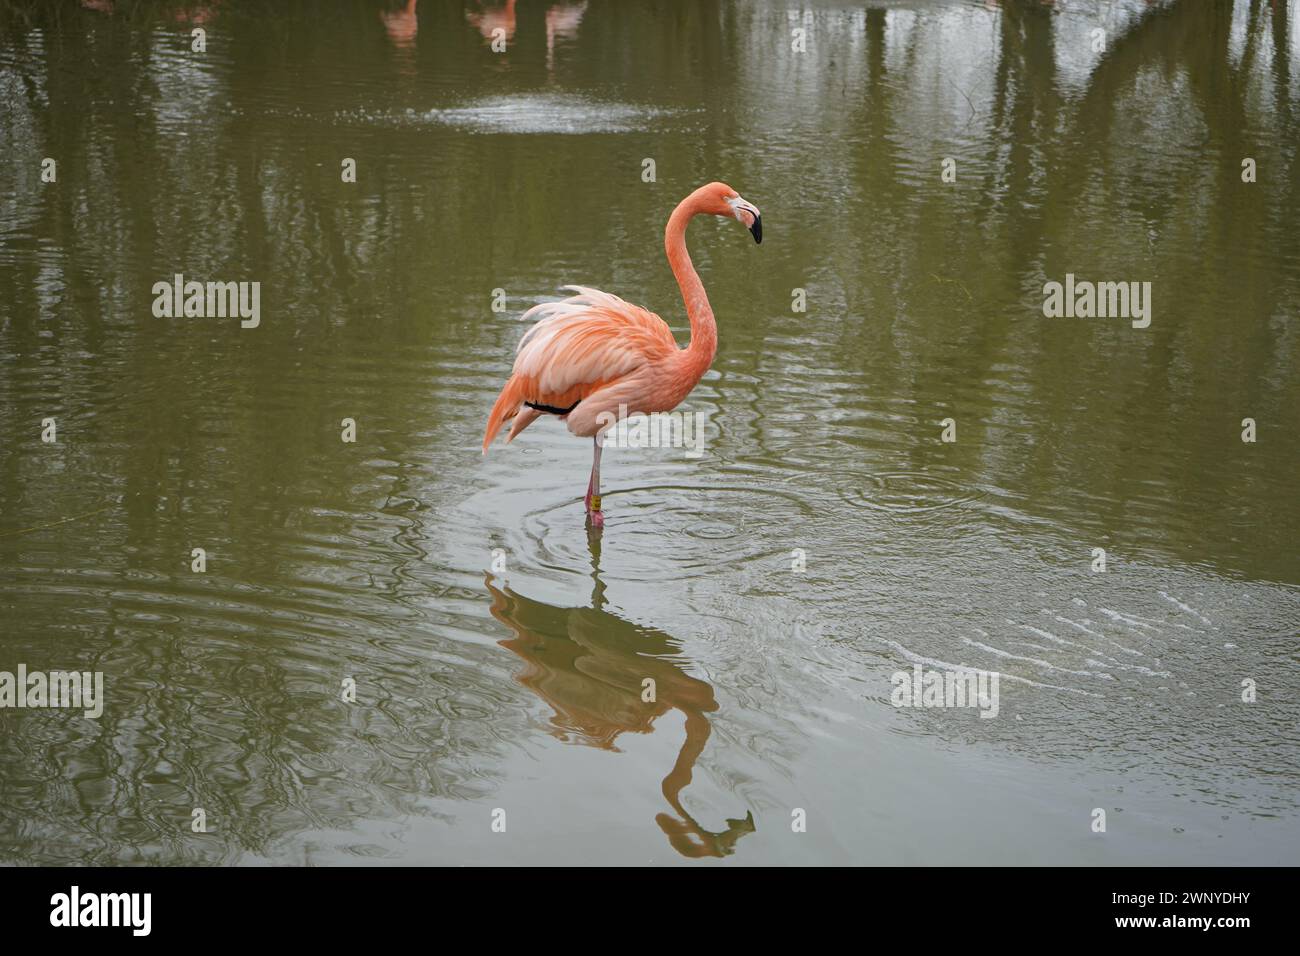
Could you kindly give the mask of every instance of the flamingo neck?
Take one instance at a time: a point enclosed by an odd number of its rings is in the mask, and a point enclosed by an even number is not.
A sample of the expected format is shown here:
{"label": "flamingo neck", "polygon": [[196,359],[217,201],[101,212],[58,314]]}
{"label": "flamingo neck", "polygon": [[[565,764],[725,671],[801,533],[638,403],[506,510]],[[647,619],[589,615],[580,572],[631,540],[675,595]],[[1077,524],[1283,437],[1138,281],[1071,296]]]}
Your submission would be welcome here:
{"label": "flamingo neck", "polygon": [[697,382],[711,365],[716,353],[717,333],[714,315],[702,283],[693,265],[685,244],[685,232],[690,219],[700,212],[694,194],[681,201],[671,215],[665,230],[665,250],[670,266],[679,286],[690,323],[691,339],[688,346],[682,353],[682,362],[686,370]]}

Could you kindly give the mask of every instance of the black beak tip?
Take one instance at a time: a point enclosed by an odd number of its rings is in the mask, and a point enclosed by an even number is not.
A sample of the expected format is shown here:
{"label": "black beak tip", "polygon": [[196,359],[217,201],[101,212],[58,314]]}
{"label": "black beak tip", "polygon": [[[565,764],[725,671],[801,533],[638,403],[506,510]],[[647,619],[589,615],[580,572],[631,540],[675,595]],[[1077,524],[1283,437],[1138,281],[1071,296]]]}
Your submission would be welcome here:
{"label": "black beak tip", "polygon": [[750,229],[756,244],[761,244],[762,240],[762,230],[761,217],[755,217],[755,220]]}

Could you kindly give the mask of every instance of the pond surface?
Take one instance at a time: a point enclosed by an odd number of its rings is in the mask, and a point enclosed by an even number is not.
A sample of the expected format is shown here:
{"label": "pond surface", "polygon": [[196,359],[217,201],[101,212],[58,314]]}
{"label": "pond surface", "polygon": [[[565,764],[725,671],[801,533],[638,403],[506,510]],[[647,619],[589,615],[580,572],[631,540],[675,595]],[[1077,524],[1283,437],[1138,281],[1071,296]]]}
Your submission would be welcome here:
{"label": "pond surface", "polygon": [[[0,5],[0,671],[102,671],[104,713],[0,708],[0,861],[12,863],[684,863],[1293,863],[1297,861],[1300,394],[1300,4],[1293,2],[803,3],[703,0],[677,3],[159,4],[102,1],[76,6]],[[681,409],[707,423],[702,457],[677,448],[609,448],[602,462],[607,528],[589,534],[581,509],[591,447],[548,419],[480,454],[486,414],[509,371],[524,309],[576,282],[656,310],[686,342],[686,314],[663,256],[663,223],[684,194],[720,178],[763,210],[761,247],[733,222],[696,220],[687,239],[719,320],[718,358]],[[914,668],[998,671],[999,710],[894,707],[892,675]],[[154,317],[154,283],[259,281],[260,320]],[[1150,282],[1149,320],[1044,316],[1045,282]]]}

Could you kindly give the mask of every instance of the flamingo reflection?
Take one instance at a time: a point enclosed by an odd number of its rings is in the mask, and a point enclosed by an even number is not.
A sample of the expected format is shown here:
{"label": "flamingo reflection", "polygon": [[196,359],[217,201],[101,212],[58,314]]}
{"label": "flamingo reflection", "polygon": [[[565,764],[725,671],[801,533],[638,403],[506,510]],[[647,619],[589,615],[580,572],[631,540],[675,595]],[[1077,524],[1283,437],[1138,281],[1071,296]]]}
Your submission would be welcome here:
{"label": "flamingo reflection", "polygon": [[554,56],[557,40],[571,40],[576,38],[588,3],[584,0],[583,2],[572,4],[555,4],[547,8],[545,17],[546,29],[546,64],[548,73],[554,73]]}
{"label": "flamingo reflection", "polygon": [[[556,42],[575,40],[587,7],[587,0],[574,3],[559,3],[548,6],[545,12],[546,50],[546,66],[548,73],[554,73]],[[478,0],[478,10],[466,10],[466,19],[480,34],[485,40],[503,39],[507,45],[513,44],[517,25],[516,5],[514,0],[506,0],[505,4],[489,3]]]}
{"label": "flamingo reflection", "polygon": [[416,9],[418,0],[407,0],[405,6],[399,9],[391,10],[386,9],[379,11],[379,16],[389,39],[398,50],[408,50],[414,47],[418,31],[418,17]]}
{"label": "flamingo reflection", "polygon": [[513,41],[516,25],[515,0],[507,0],[503,6],[492,5],[488,6],[483,5],[480,0],[480,10],[476,11],[466,10],[466,18],[479,32],[485,40],[493,40],[497,38],[496,31],[501,30],[501,35],[508,45]]}
{"label": "flamingo reflection", "polygon": [[[603,586],[596,571],[592,607],[561,608],[527,598],[507,588],[494,587],[490,575],[485,582],[492,599],[491,614],[515,634],[500,643],[525,661],[516,679],[553,708],[552,732],[562,740],[614,751],[621,733],[652,733],[655,719],[674,708],[685,716],[685,739],[675,763],[662,782],[662,793],[676,815],[661,812],[655,819],[676,851],[688,857],[721,857],[731,854],[738,839],[755,830],[752,814],[726,821],[726,830],[709,832],[684,809],[679,796],[692,779],[694,766],[707,744],[712,729],[706,714],[718,709],[712,686],[682,669],[680,642],[659,630],[632,623],[604,610]],[[655,701],[642,699],[645,679],[654,679]]]}

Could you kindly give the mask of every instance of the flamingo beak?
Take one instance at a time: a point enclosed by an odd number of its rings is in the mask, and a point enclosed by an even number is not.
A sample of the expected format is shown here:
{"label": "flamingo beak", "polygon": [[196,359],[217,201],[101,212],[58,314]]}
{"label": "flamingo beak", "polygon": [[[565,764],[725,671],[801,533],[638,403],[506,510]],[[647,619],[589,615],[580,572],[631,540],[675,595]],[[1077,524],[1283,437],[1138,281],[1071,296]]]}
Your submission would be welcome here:
{"label": "flamingo beak", "polygon": [[758,209],[738,195],[727,200],[736,219],[745,224],[744,213],[748,213],[752,220],[748,227],[757,245],[762,242],[762,235],[761,216]]}

